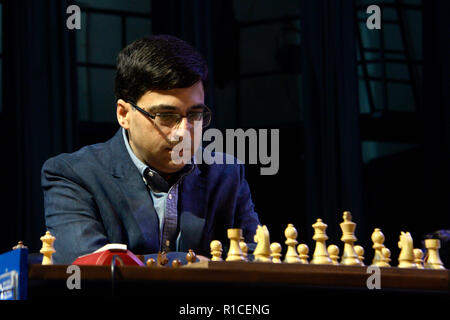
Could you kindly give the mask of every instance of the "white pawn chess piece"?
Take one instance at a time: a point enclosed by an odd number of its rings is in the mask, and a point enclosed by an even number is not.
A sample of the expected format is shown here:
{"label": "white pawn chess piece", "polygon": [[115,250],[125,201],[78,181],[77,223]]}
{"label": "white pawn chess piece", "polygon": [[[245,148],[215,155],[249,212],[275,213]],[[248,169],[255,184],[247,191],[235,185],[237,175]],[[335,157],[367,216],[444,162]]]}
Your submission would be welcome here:
{"label": "white pawn chess piece", "polygon": [[343,216],[344,222],[340,223],[340,226],[343,234],[340,240],[344,242],[343,256],[342,254],[341,263],[343,265],[361,265],[361,261],[359,260],[357,255],[354,249],[353,244],[357,239],[354,233],[356,227],[356,223],[352,222],[352,217],[350,211],[344,211]]}
{"label": "white pawn chess piece", "polygon": [[277,242],[275,242],[270,245],[272,263],[282,263],[281,258],[281,252],[282,248],[280,244]]}
{"label": "white pawn chess piece", "polygon": [[327,249],[328,253],[333,265],[339,265],[338,258],[339,260],[339,247],[335,245],[331,244],[332,245],[329,245]]}
{"label": "white pawn chess piece", "polygon": [[46,234],[40,238],[40,239],[42,243],[42,247],[40,251],[41,254],[43,254],[42,265],[51,265],[53,264],[52,255],[56,252],[53,246],[54,240],[55,242],[55,237],[51,235],[50,231],[46,231]]}
{"label": "white pawn chess piece", "polygon": [[420,249],[415,249],[413,250],[415,259],[414,260],[415,263],[417,268],[420,269],[424,269],[423,258],[424,255],[422,250]]}
{"label": "white pawn chess piece", "polygon": [[247,243],[246,243],[244,238],[242,237],[240,240],[239,245],[243,254],[244,260],[247,261],[248,261],[248,247]]}
{"label": "white pawn chess piece", "polygon": [[308,260],[309,256],[308,255],[309,251],[309,247],[305,244],[299,244],[297,248],[297,250],[299,254],[300,259],[300,263],[304,264],[308,264],[309,263]]}
{"label": "white pawn chess piece", "polygon": [[287,251],[286,253],[284,262],[289,263],[300,263],[300,259],[296,250],[296,246],[298,243],[296,239],[298,234],[293,224],[288,224],[288,226],[285,230],[285,235],[286,239],[285,243],[287,246]]}
{"label": "white pawn chess piece", "polygon": [[364,266],[363,259],[364,261],[364,249],[363,247],[359,245],[355,245],[354,248],[356,255],[357,253],[358,258],[361,263],[361,264],[359,265]]}
{"label": "white pawn chess piece", "polygon": [[426,268],[433,269],[445,269],[445,268],[441,260],[439,255],[440,241],[439,239],[425,239],[425,246],[427,249],[427,253],[425,258]]}
{"label": "white pawn chess piece", "polygon": [[328,226],[322,222],[322,219],[317,219],[316,223],[312,225],[315,231],[313,238],[316,242],[315,250],[312,259],[310,263],[313,264],[332,264],[332,262],[328,255],[326,247],[326,241],[328,238],[325,231]]}
{"label": "white pawn chess piece", "polygon": [[385,239],[384,235],[379,228],[375,228],[373,233],[372,233],[371,237],[373,244],[372,248],[375,250],[374,256],[372,261],[372,265],[379,266],[385,266],[383,260],[382,249],[385,248],[384,243]]}
{"label": "white pawn chess piece", "polygon": [[230,245],[226,260],[227,261],[245,261],[242,251],[239,244],[240,240],[242,237],[242,229],[232,228],[231,228],[227,230],[227,235],[230,241]]}
{"label": "white pawn chess piece", "polygon": [[391,254],[390,250],[386,247],[385,247],[381,250],[382,256],[382,260],[376,265],[383,267],[390,267],[390,263],[388,263],[392,260],[390,258]]}
{"label": "white pawn chess piece", "polygon": [[398,260],[399,262],[398,267],[401,268],[416,268],[416,265],[414,261],[413,242],[412,235],[408,232],[403,232],[402,230],[398,244],[398,246],[401,250]]}
{"label": "white pawn chess piece", "polygon": [[210,244],[211,254],[212,258],[210,259],[213,261],[223,261],[222,256],[223,249],[222,246],[221,242],[218,240],[212,240]]}

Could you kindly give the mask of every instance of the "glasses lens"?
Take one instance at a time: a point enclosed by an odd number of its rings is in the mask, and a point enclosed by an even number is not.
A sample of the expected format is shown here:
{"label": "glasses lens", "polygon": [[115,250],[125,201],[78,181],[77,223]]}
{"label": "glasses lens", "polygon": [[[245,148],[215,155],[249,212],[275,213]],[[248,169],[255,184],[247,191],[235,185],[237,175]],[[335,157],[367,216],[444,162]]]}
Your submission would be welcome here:
{"label": "glasses lens", "polygon": [[205,110],[202,114],[203,120],[202,126],[205,127],[209,126],[211,119],[212,114],[209,110]]}
{"label": "glasses lens", "polygon": [[176,125],[179,121],[180,117],[181,116],[177,114],[165,113],[161,113],[163,114],[158,114],[156,117],[157,123],[160,125],[168,127],[172,127]]}

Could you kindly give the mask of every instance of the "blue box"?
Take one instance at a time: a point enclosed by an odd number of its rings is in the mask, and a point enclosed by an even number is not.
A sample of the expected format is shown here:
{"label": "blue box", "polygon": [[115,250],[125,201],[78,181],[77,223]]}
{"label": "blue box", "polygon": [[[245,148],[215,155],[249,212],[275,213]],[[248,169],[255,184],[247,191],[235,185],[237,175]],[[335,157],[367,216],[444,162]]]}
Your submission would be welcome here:
{"label": "blue box", "polygon": [[23,300],[27,299],[28,266],[28,248],[22,248],[20,249],[13,250],[0,255],[0,300]]}

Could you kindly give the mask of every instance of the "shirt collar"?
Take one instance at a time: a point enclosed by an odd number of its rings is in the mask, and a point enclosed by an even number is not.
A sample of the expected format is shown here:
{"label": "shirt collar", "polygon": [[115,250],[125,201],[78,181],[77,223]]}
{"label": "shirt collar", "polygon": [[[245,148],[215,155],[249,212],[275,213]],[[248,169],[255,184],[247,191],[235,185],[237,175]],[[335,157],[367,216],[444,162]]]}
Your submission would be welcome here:
{"label": "shirt collar", "polygon": [[137,157],[132,150],[128,140],[126,129],[122,128],[123,137],[126,148],[133,162],[143,178],[144,182],[155,192],[168,192],[171,186],[177,183],[179,183],[184,176],[191,173],[194,169],[196,165],[195,162],[195,157],[193,157],[193,164],[186,165],[178,172],[168,181],[161,176],[158,172],[150,167],[139,159]]}

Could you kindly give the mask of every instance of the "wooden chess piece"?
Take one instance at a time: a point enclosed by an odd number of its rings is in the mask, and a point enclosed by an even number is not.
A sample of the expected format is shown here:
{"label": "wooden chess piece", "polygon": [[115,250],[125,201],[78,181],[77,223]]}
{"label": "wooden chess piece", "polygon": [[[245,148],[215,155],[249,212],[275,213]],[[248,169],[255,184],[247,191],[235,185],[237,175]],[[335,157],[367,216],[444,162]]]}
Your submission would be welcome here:
{"label": "wooden chess piece", "polygon": [[398,268],[416,268],[416,265],[414,261],[413,242],[413,240],[410,233],[408,232],[403,232],[402,230],[398,244],[398,246],[401,250],[398,260],[399,262]]}
{"label": "wooden chess piece", "polygon": [[300,262],[302,264],[306,264],[310,263],[308,261],[309,256],[308,255],[309,251],[309,247],[305,244],[300,244],[297,246],[297,250],[299,254]]}
{"label": "wooden chess piece", "polygon": [[282,249],[280,244],[277,242],[275,242],[270,245],[272,263],[282,263],[281,258],[282,255],[281,252]]}
{"label": "wooden chess piece", "polygon": [[315,250],[312,259],[310,263],[313,264],[332,264],[332,262],[328,255],[326,247],[326,241],[328,237],[326,233],[327,224],[323,223],[321,219],[317,219],[316,223],[312,225],[315,231],[313,238],[316,242]]}
{"label": "wooden chess piece", "polygon": [[28,249],[28,247],[23,244],[23,241],[19,241],[17,245],[12,248],[12,250],[23,249]]}
{"label": "wooden chess piece", "polygon": [[361,263],[361,266],[364,266],[363,259],[364,261],[364,248],[362,246],[358,245],[357,245],[355,246],[354,247],[355,253],[357,254],[358,258]]}
{"label": "wooden chess piece", "polygon": [[46,234],[40,238],[40,239],[42,243],[42,247],[40,251],[41,254],[43,254],[42,265],[51,265],[53,264],[52,255],[56,252],[53,246],[54,240],[55,242],[55,237],[51,235],[50,231],[46,231]]}
{"label": "wooden chess piece", "polygon": [[172,262],[172,267],[177,268],[181,266],[181,261],[178,259],[174,259]]}
{"label": "wooden chess piece", "polygon": [[357,255],[354,249],[353,244],[357,239],[354,233],[356,227],[356,223],[352,222],[352,217],[350,211],[345,211],[343,214],[343,218],[344,222],[340,223],[340,226],[343,234],[340,240],[344,242],[343,256],[342,254],[341,263],[343,265],[361,265],[361,261],[359,260]]}
{"label": "wooden chess piece", "polygon": [[210,244],[211,254],[212,258],[210,259],[213,261],[223,261],[222,257],[222,253],[223,251],[221,242],[218,240],[212,240]]}
{"label": "wooden chess piece", "polygon": [[327,249],[328,253],[333,265],[339,265],[338,258],[339,260],[339,247],[335,245],[331,244],[332,245],[329,245]]}
{"label": "wooden chess piece", "polygon": [[424,255],[422,250],[420,249],[414,249],[413,251],[415,259],[414,260],[415,263],[417,268],[420,269],[424,269],[423,258]]}
{"label": "wooden chess piece", "polygon": [[187,264],[190,265],[196,262],[196,255],[192,249],[189,249],[187,254],[186,256]]}
{"label": "wooden chess piece", "polygon": [[254,261],[257,262],[271,262],[270,255],[271,254],[270,247],[270,239],[268,230],[266,226],[262,226],[258,225],[254,238],[254,240],[257,244],[257,245],[254,252],[253,251],[254,257]]}
{"label": "wooden chess piece", "polygon": [[433,269],[445,269],[445,268],[441,260],[439,255],[440,241],[439,239],[425,239],[425,247],[427,248],[427,252],[426,256],[424,260],[426,264],[426,268]]}
{"label": "wooden chess piece", "polygon": [[382,255],[382,259],[377,265],[381,267],[390,267],[390,263],[391,259],[390,260],[391,253],[389,249],[385,247],[381,250]]}
{"label": "wooden chess piece", "polygon": [[169,259],[168,261],[167,255],[165,251],[161,252],[158,252],[156,263],[156,266],[159,267],[163,267],[167,264],[168,264]]}
{"label": "wooden chess piece", "polygon": [[298,243],[296,239],[298,235],[297,231],[294,226],[293,224],[288,224],[288,226],[285,230],[285,235],[286,239],[285,244],[288,246],[287,249],[284,262],[289,263],[300,263],[300,259],[296,250],[296,246]]}
{"label": "wooden chess piece", "polygon": [[245,243],[245,238],[242,237],[240,240],[239,245],[240,247],[245,261],[248,261],[248,246],[246,242]]}
{"label": "wooden chess piece", "polygon": [[154,267],[156,266],[156,262],[154,258],[151,258],[146,261],[146,266],[149,267]]}
{"label": "wooden chess piece", "polygon": [[227,235],[230,240],[230,245],[226,260],[227,261],[245,261],[242,251],[239,244],[240,240],[242,237],[242,230],[240,229],[235,228],[231,228],[227,230]]}
{"label": "wooden chess piece", "polygon": [[372,265],[379,266],[385,266],[383,260],[382,249],[385,248],[384,243],[385,239],[384,235],[379,228],[375,228],[374,231],[371,236],[371,241],[372,239],[373,245],[372,247],[375,251],[374,256],[372,261]]}

